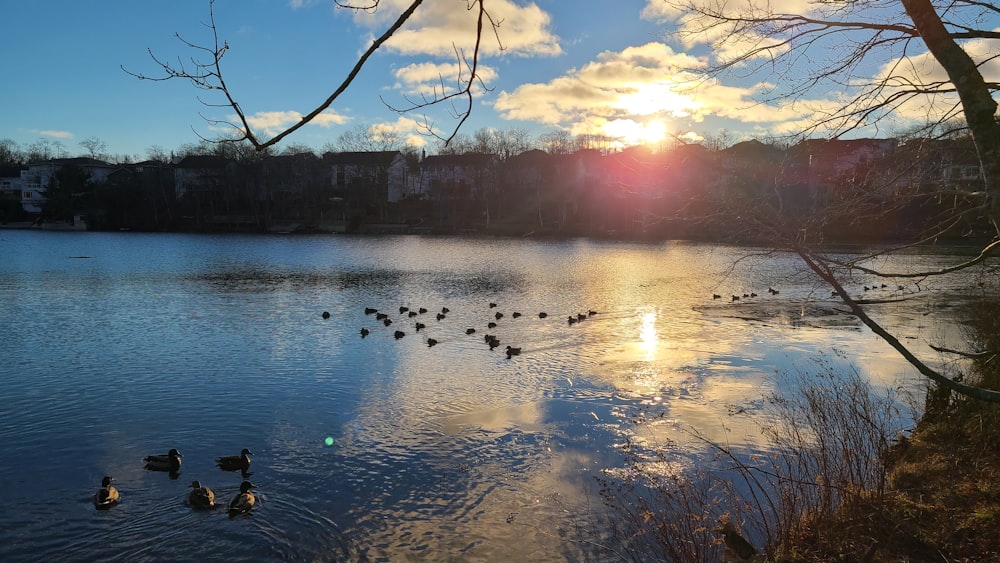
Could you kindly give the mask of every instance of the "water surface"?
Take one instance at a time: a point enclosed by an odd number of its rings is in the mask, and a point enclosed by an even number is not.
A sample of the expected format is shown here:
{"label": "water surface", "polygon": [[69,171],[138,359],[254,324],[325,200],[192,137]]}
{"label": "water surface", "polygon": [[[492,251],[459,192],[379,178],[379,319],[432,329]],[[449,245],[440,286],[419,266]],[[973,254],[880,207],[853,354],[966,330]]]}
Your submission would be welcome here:
{"label": "water surface", "polygon": [[[886,385],[913,385],[917,377],[880,341],[829,301],[829,293],[788,254],[753,256],[750,248],[675,242],[653,245],[576,240],[553,242],[422,237],[270,236],[0,231],[0,457],[6,497],[0,516],[0,560],[174,560],[218,558],[241,560],[611,560],[612,554],[582,540],[601,539],[592,515],[599,505],[592,477],[621,463],[620,445],[639,431],[628,419],[641,410],[664,414],[651,436],[682,442],[690,429],[736,445],[756,432],[746,416],[774,386],[775,371],[813,369],[819,356],[827,365],[851,367]],[[937,313],[949,306],[928,286],[878,290],[909,301],[880,309],[881,318],[921,352],[930,341],[958,347],[960,334]],[[250,516],[228,519],[223,511],[195,512],[184,501],[193,478],[213,488],[225,503],[238,491],[241,475],[217,470],[212,460],[247,447],[254,452],[251,479],[258,487],[259,505]],[[142,456],[179,448],[184,461],[178,478],[143,470]],[[124,500],[111,511],[96,512],[89,500],[105,473],[115,476]],[[947,263],[954,258],[914,253],[891,266],[914,268]],[[368,306],[390,314],[390,328],[363,312]],[[501,346],[491,351],[482,338],[486,332],[500,337]],[[400,306],[430,311],[412,318],[398,312]],[[503,347],[521,347],[522,355],[506,358]],[[733,302],[730,295],[759,294]]]}

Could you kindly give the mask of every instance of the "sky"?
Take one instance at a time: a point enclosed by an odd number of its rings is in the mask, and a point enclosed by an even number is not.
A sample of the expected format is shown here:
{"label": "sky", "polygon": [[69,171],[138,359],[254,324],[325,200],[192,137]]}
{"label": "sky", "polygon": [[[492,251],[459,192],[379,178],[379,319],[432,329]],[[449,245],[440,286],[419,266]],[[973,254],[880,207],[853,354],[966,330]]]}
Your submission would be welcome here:
{"label": "sky", "polygon": [[[774,75],[760,75],[743,66],[716,80],[701,81],[695,71],[717,61],[739,45],[711,46],[708,34],[670,35],[690,24],[660,0],[487,0],[487,7],[500,27],[484,34],[478,64],[483,83],[477,90],[471,115],[461,130],[468,135],[481,128],[524,128],[535,136],[555,131],[613,136],[626,144],[659,143],[666,139],[759,138],[792,133],[843,98],[844,90],[816,88],[796,104],[761,102],[784,87]],[[168,152],[204,138],[217,139],[234,113],[216,91],[200,90],[181,80],[140,80],[127,72],[158,78],[163,72],[152,56],[188,67],[205,53],[189,46],[212,46],[209,0],[2,0],[0,10],[7,47],[0,54],[0,139],[12,139],[22,148],[42,140],[57,143],[70,157],[87,153],[81,142],[94,138],[105,144],[105,154],[145,157],[153,146]],[[344,79],[365,48],[388,27],[410,0],[380,0],[377,11],[338,9],[332,0],[215,0],[214,15],[220,42],[228,45],[220,67],[230,91],[260,136],[274,135],[320,105]],[[420,133],[422,123],[446,137],[457,124],[454,107],[436,106],[425,111],[395,112],[443,88],[453,92],[459,73],[455,51],[470,55],[475,13],[467,0],[425,0],[408,23],[367,63],[348,90],[314,121],[282,141],[321,150],[351,128],[387,127],[396,131],[411,144],[433,151],[436,140]],[[863,81],[900,67],[925,78],[944,74],[917,45],[906,65],[894,65],[893,52],[873,61],[850,80]],[[926,107],[901,108],[894,123],[901,127],[926,115]],[[813,63],[837,60],[836,44],[814,53]],[[884,125],[855,131],[854,136],[885,136],[892,132]],[[771,0],[792,10],[809,10],[806,0]],[[998,45],[979,41],[967,48],[982,53],[997,52]],[[1000,78],[1000,62],[992,61],[985,69]],[[785,76],[808,69],[790,68]],[[1000,19],[984,27],[1000,28]]]}

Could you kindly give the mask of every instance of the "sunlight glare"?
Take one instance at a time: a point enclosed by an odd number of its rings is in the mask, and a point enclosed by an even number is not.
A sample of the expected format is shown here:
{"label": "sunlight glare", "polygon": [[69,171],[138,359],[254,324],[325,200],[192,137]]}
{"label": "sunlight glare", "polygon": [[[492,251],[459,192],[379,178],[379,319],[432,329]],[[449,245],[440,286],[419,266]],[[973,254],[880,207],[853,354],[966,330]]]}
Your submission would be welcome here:
{"label": "sunlight glare", "polygon": [[604,126],[604,134],[621,140],[622,144],[626,146],[647,145],[655,144],[664,140],[667,134],[666,124],[662,120],[656,119],[645,123],[641,123],[628,119],[621,119],[608,122]]}
{"label": "sunlight glare", "polygon": [[642,324],[639,335],[641,340],[640,345],[645,354],[645,361],[651,361],[656,359],[656,353],[658,342],[658,334],[656,328],[656,312],[645,312],[642,317]]}

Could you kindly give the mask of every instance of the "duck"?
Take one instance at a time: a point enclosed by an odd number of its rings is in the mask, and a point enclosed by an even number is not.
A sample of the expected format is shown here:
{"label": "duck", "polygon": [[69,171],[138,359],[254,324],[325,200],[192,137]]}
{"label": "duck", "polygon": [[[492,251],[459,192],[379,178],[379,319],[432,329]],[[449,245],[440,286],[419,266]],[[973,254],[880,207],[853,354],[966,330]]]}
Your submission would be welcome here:
{"label": "duck", "polygon": [[233,471],[240,470],[245,474],[248,470],[251,463],[251,459],[249,456],[254,454],[249,449],[245,448],[241,450],[240,455],[223,456],[216,459],[216,462],[219,468],[228,471]]}
{"label": "duck", "polygon": [[568,319],[568,324],[572,325],[573,324],[577,322],[578,322],[576,317],[572,315],[569,315],[567,321]]}
{"label": "duck", "polygon": [[508,345],[506,348],[506,352],[508,359],[516,355],[520,355],[521,351],[521,347],[515,348]]}
{"label": "duck", "polygon": [[721,297],[721,295],[713,293],[712,296],[713,299],[720,299]]}
{"label": "duck", "polygon": [[394,338],[396,339],[400,339],[404,337],[405,336],[405,332],[398,330],[394,332]]}
{"label": "duck", "polygon": [[370,332],[367,328],[361,328],[360,331],[361,338],[365,338]]}
{"label": "duck", "polygon": [[487,324],[487,328],[492,329],[497,327],[497,323],[491,321]]}
{"label": "duck", "polygon": [[419,314],[415,311],[409,311],[407,314],[408,317],[411,318],[415,317]]}
{"label": "duck", "polygon": [[439,321],[447,317],[445,313],[439,313],[436,315],[436,319]]}
{"label": "duck", "polygon": [[181,464],[181,454],[175,449],[170,449],[166,455],[151,455],[144,458],[146,463],[145,468],[149,470],[158,471],[167,471],[175,474],[179,469]]}
{"label": "duck", "polygon": [[382,320],[383,324],[387,327],[391,325],[392,324],[392,320],[388,318],[386,318]]}
{"label": "duck", "polygon": [[377,313],[377,309],[369,307],[366,307],[364,311],[365,315],[370,315],[376,313]]}
{"label": "duck", "polygon": [[489,304],[489,308],[492,308],[490,309],[497,307],[497,303],[493,302],[490,302]]}
{"label": "duck", "polygon": [[512,318],[518,318],[523,315],[519,312],[513,312],[512,314]]}
{"label": "duck", "polygon": [[473,334],[477,331],[473,328],[467,328],[466,330],[466,334],[469,335]]}
{"label": "duck", "polygon": [[228,510],[229,516],[232,517],[241,514],[249,513],[256,503],[256,497],[250,490],[257,487],[251,482],[245,479],[240,486],[240,493],[234,497],[230,503]]}
{"label": "duck", "polygon": [[191,483],[192,489],[189,495],[189,501],[192,507],[202,509],[211,509],[215,508],[215,493],[209,488],[203,485],[196,480]]}
{"label": "duck", "polygon": [[384,313],[376,313],[376,320],[382,321],[388,317],[388,315]]}
{"label": "duck", "polygon": [[538,314],[538,318],[540,319],[544,319],[549,315],[545,312],[539,312]]}
{"label": "duck", "polygon": [[321,316],[322,316],[323,319],[329,319],[331,315],[330,314],[328,311],[323,311]]}
{"label": "duck", "polygon": [[415,324],[415,328],[418,333],[421,329],[426,328],[426,325],[422,323],[418,322]]}
{"label": "duck", "polygon": [[421,306],[418,310],[419,315],[420,314],[424,314],[427,313],[428,310],[426,308],[422,307]]}
{"label": "duck", "polygon": [[755,547],[740,534],[734,525],[730,522],[725,522],[717,531],[723,535],[724,542],[727,547],[727,551],[730,551],[737,556],[739,561],[749,561],[755,558],[759,553]]}
{"label": "duck", "polygon": [[428,337],[427,342],[428,347],[432,347],[439,343],[438,342],[437,340],[433,338],[429,338]]}
{"label": "duck", "polygon": [[499,312],[496,312],[494,316],[495,316],[496,320],[499,320],[504,317],[503,313]]}
{"label": "duck", "polygon": [[446,307],[441,308],[441,312],[442,314],[446,314],[450,312],[450,309]]}
{"label": "duck", "polygon": [[587,313],[588,317],[591,317],[597,314],[597,311],[590,309]]}
{"label": "duck", "polygon": [[100,510],[106,510],[116,505],[120,499],[120,494],[116,487],[111,484],[115,479],[110,476],[104,476],[100,487],[93,497],[93,501],[96,508]]}
{"label": "duck", "polygon": [[400,306],[399,309],[399,313],[402,314],[407,313],[405,312],[409,311],[409,308],[405,306]]}

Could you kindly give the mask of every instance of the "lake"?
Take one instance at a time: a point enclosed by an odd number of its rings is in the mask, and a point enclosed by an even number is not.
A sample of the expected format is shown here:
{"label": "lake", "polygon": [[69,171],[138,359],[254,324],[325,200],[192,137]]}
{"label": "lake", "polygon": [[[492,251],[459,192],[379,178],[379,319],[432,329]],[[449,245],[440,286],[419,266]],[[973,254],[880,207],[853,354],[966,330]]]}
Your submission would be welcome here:
{"label": "lake", "polygon": [[[791,255],[723,245],[670,242],[659,244],[420,237],[278,236],[39,232],[0,230],[0,456],[6,499],[0,515],[0,560],[80,560],[505,561],[612,560],[613,554],[585,540],[600,539],[600,530],[589,529],[600,506],[593,477],[622,464],[621,444],[632,437],[688,443],[690,460],[705,446],[684,439],[692,430],[737,445],[757,435],[751,415],[766,394],[783,390],[775,372],[815,369],[816,363],[858,371],[879,384],[919,389],[920,379],[890,348],[830,302],[830,292]],[[921,354],[930,342],[961,348],[961,336],[943,294],[969,282],[943,287],[929,281],[870,292],[909,299],[876,312]],[[192,479],[211,487],[225,505],[238,491],[242,476],[216,468],[215,457],[237,453],[249,447],[258,503],[250,515],[229,519],[224,510],[197,512],[185,503]],[[90,500],[104,475],[114,475],[123,500],[111,510],[96,511]],[[146,471],[142,459],[174,447],[184,456],[179,475]],[[955,262],[949,255],[915,252],[881,265],[916,269]],[[628,420],[638,412],[663,413],[656,427],[639,429]],[[367,306],[388,314],[391,327],[364,311]],[[491,351],[483,335],[494,334],[501,344]],[[859,277],[850,287],[859,292],[869,280]],[[522,349],[508,359],[506,345]]]}

